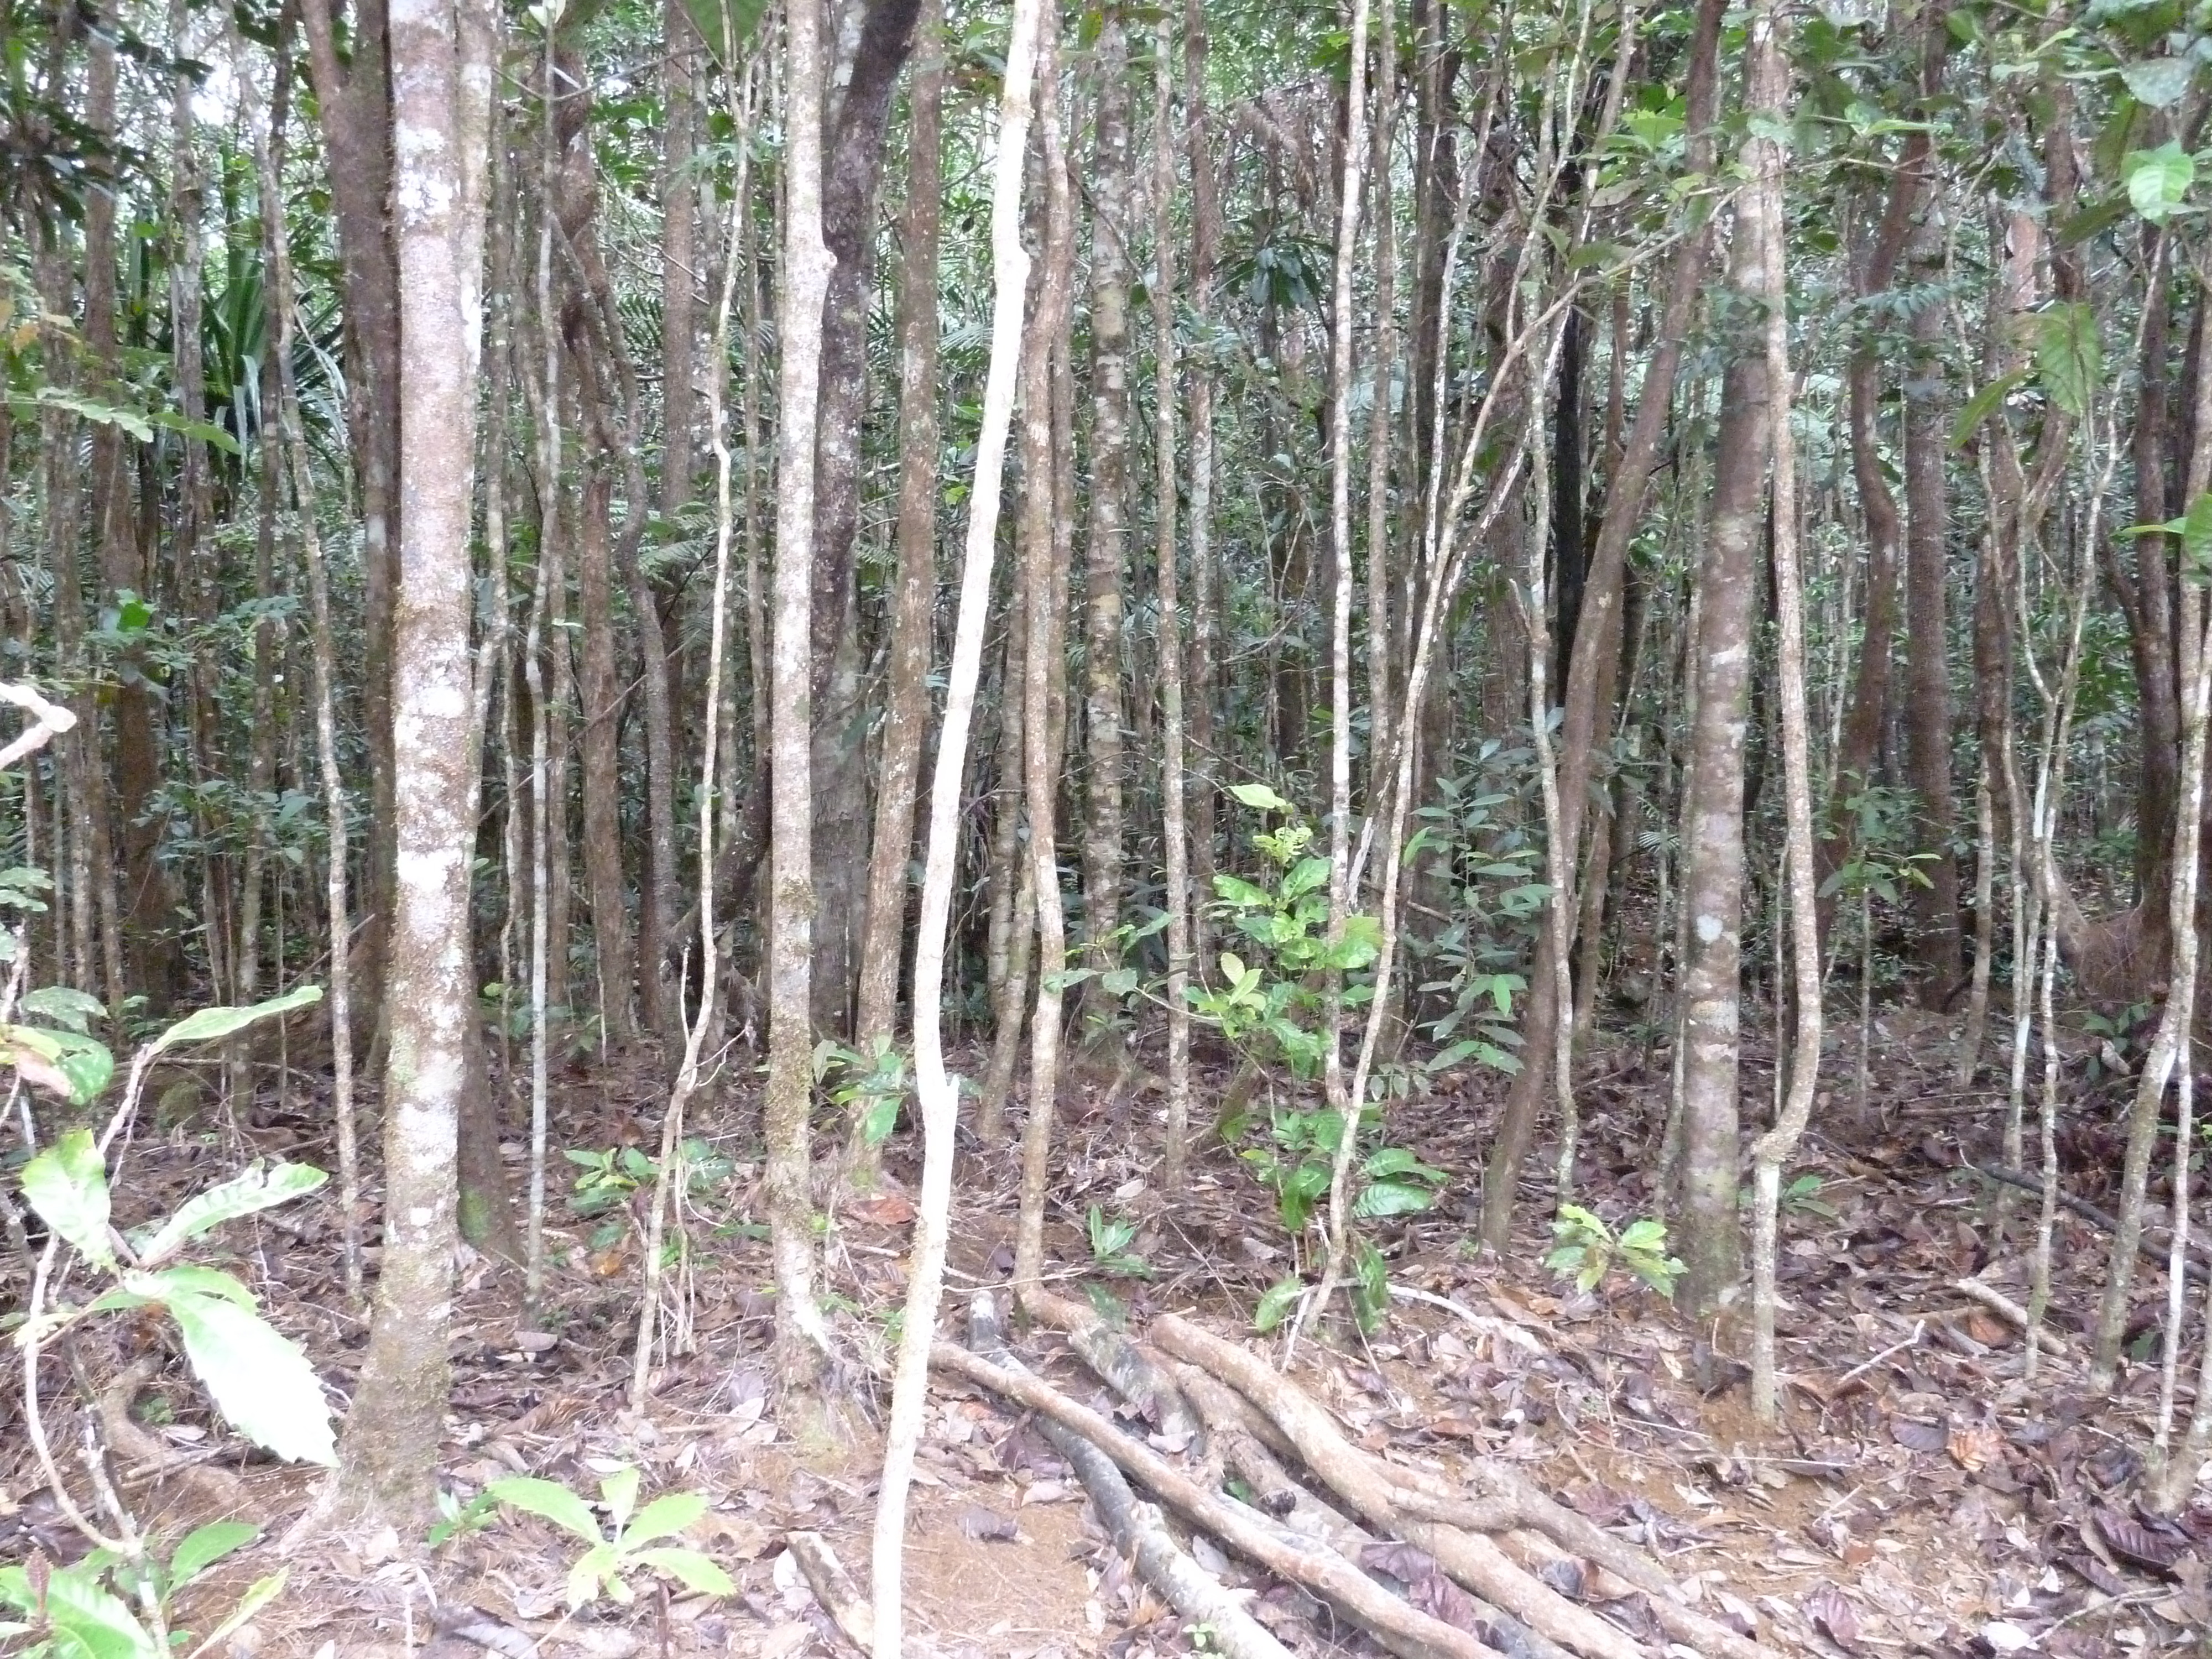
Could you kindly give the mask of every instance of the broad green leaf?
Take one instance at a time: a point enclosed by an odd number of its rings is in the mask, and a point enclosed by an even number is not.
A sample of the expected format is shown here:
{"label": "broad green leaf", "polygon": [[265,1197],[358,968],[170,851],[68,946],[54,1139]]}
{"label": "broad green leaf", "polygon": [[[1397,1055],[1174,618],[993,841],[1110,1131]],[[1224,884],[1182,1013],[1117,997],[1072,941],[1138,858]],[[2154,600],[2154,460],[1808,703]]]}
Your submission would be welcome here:
{"label": "broad green leaf", "polygon": [[734,1585],[726,1572],[702,1552],[682,1548],[652,1548],[638,1552],[634,1559],[677,1579],[684,1587],[696,1594],[726,1597],[735,1593]]}
{"label": "broad green leaf", "polygon": [[1413,1213],[1429,1208],[1434,1197],[1428,1188],[1393,1181],[1376,1181],[1366,1186],[1354,1206],[1354,1213],[1359,1219]]}
{"label": "broad green leaf", "polygon": [[896,1093],[884,1093],[872,1097],[861,1124],[861,1133],[866,1144],[873,1146],[883,1145],[896,1126],[902,1103],[902,1096]]}
{"label": "broad green leaf", "polygon": [[2048,394],[2061,409],[2077,418],[2085,415],[2101,374],[2100,347],[2097,321],[2093,309],[2086,303],[2054,304],[2041,313],[2038,328],[2037,362],[2039,374]]}
{"label": "broad green leaf", "polygon": [[319,985],[306,984],[283,996],[246,1007],[221,1006],[200,1010],[168,1028],[152,1043],[152,1053],[161,1053],[180,1044],[204,1042],[228,1036],[265,1018],[279,1016],[320,1001],[323,994]]}
{"label": "broad green leaf", "polygon": [[2154,149],[2129,152],[2123,163],[2123,173],[2130,203],[2144,219],[2159,224],[2184,205],[2195,176],[2195,160],[2178,142],[2171,140]]}
{"label": "broad green leaf", "polygon": [[2004,398],[2026,379],[2027,370],[2020,368],[1985,384],[1960,410],[1954,422],[1949,446],[1954,451],[1964,447],[1987,418],[2001,406]]}
{"label": "broad green leaf", "polygon": [[641,1473],[634,1467],[623,1467],[604,1476],[600,1483],[602,1498],[617,1536],[622,1533],[635,1505],[641,1486]]}
{"label": "broad green leaf", "polygon": [[2212,562],[2212,491],[2201,494],[2191,505],[2181,523],[2180,533],[2186,562],[2200,575]]}
{"label": "broad green leaf", "polygon": [[24,1079],[80,1105],[89,1104],[106,1086],[113,1073],[113,1059],[106,1047],[93,1038],[71,1031],[13,1024],[0,1026],[0,1062],[13,1064]]}
{"label": "broad green leaf", "polygon": [[1254,1323],[1255,1331],[1265,1335],[1278,1328],[1306,1288],[1303,1280],[1294,1277],[1279,1281],[1263,1294],[1255,1310]]}
{"label": "broad green leaf", "polygon": [[2163,108],[2179,101],[2187,93],[2195,68],[2191,58],[2169,57],[2139,60],[2122,65],[2120,74],[2130,94],[2140,102],[2151,108]]}
{"label": "broad green leaf", "polygon": [[1282,894],[1286,898],[1291,898],[1321,887],[1328,881],[1331,867],[1330,859],[1316,855],[1302,859],[1286,873],[1282,881]]}
{"label": "broad green leaf", "polygon": [[1273,811],[1288,811],[1291,810],[1289,803],[1265,783],[1254,782],[1230,786],[1230,793],[1243,805],[1257,810]]}
{"label": "broad green leaf", "polygon": [[1100,981],[1101,988],[1110,995],[1127,995],[1137,990],[1139,975],[1135,969],[1125,967],[1109,970],[1102,975]]}
{"label": "broad green leaf", "polygon": [[186,1241],[201,1236],[224,1222],[279,1205],[323,1186],[328,1178],[325,1171],[307,1164],[283,1163],[264,1168],[255,1167],[185,1201],[139,1246],[142,1261],[149,1267],[158,1266]]}
{"label": "broad green leaf", "polygon": [[586,1551],[573,1565],[566,1586],[566,1601],[572,1611],[592,1601],[599,1591],[603,1583],[618,1599],[622,1599],[620,1580],[612,1577],[617,1560],[612,1546],[602,1542]]}
{"label": "broad green leaf", "polygon": [[1096,976],[1097,970],[1089,969],[1073,969],[1062,970],[1045,976],[1042,988],[1056,994],[1060,994]]}
{"label": "broad green leaf", "polygon": [[[35,404],[65,410],[94,423],[118,426],[140,442],[150,441],[154,432],[146,416],[138,411],[115,405],[49,384],[38,388]],[[10,404],[21,404],[24,400],[11,397]]]}
{"label": "broad green leaf", "polygon": [[177,1295],[195,1295],[227,1300],[249,1310],[256,1305],[252,1293],[235,1278],[222,1271],[191,1264],[181,1264],[151,1273],[125,1268],[120,1276],[124,1291],[148,1301],[164,1302]]}
{"label": "broad green leaf", "polygon": [[89,1128],[69,1130],[58,1142],[25,1164],[21,1179],[23,1195],[51,1230],[90,1261],[112,1270],[117,1261],[109,1236],[110,1199],[102,1159]]}
{"label": "broad green leaf", "polygon": [[485,1495],[501,1504],[550,1521],[578,1536],[595,1544],[603,1537],[598,1522],[585,1502],[565,1486],[546,1480],[527,1477],[515,1477],[492,1482],[485,1489]]}
{"label": "broad green leaf", "polygon": [[1217,894],[1224,900],[1232,904],[1261,908],[1271,907],[1273,897],[1264,890],[1248,881],[1231,874],[1217,873],[1214,878]]}
{"label": "broad green leaf", "polygon": [[197,1528],[179,1544],[171,1558],[167,1567],[169,1587],[173,1591],[185,1585],[212,1565],[245,1546],[258,1535],[259,1528],[242,1522],[226,1520],[211,1522]]}
{"label": "broad green leaf", "polygon": [[20,1000],[19,1008],[47,1022],[80,1034],[88,1034],[90,1020],[106,1018],[106,1006],[97,998],[70,987],[50,986],[29,991]]}
{"label": "broad green leaf", "polygon": [[[46,1588],[45,1613],[56,1643],[55,1654],[85,1659],[161,1659],[160,1647],[125,1602],[108,1590],[97,1574],[82,1563],[52,1571]],[[21,1570],[10,1568],[5,1571],[15,1576]]]}
{"label": "broad green leaf", "polygon": [[696,1492],[667,1493],[648,1503],[622,1531],[621,1541],[625,1551],[654,1540],[679,1534],[698,1521],[708,1506],[705,1494]]}
{"label": "broad green leaf", "polygon": [[190,418],[176,411],[161,410],[153,412],[150,418],[155,425],[173,431],[185,437],[199,441],[231,454],[240,453],[239,442],[228,431],[216,424]]}
{"label": "broad green leaf", "polygon": [[246,1438],[285,1459],[331,1465],[337,1462],[330,1416],[319,1381],[301,1351],[255,1312],[228,1300],[193,1291],[177,1291],[163,1298],[179,1329],[194,1370],[228,1420]]}

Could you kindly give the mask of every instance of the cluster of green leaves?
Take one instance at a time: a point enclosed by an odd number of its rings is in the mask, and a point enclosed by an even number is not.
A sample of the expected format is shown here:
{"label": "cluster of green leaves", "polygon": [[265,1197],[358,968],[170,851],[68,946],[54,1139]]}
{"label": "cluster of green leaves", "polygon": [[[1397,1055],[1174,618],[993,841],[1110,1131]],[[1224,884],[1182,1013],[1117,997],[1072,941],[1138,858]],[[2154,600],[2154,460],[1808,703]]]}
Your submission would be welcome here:
{"label": "cluster of green leaves", "polygon": [[[1327,1037],[1318,1018],[1323,1007],[1326,975],[1355,975],[1371,967],[1379,953],[1381,933],[1376,919],[1363,914],[1346,916],[1340,939],[1328,939],[1329,859],[1310,853],[1313,829],[1298,819],[1290,804],[1263,783],[1234,785],[1231,793],[1247,807],[1289,816],[1280,829],[1257,832],[1251,838],[1273,872],[1267,886],[1227,873],[1216,874],[1217,915],[1257,947],[1254,961],[1226,949],[1218,957],[1219,986],[1192,985],[1186,994],[1194,1011],[1217,1024],[1226,1041],[1279,1060],[1300,1079],[1318,1076],[1325,1061]],[[1358,1007],[1372,997],[1371,981],[1345,985],[1343,1006]]]}
{"label": "cluster of green leaves", "polygon": [[864,1054],[827,1038],[817,1045],[811,1059],[817,1087],[826,1086],[831,1101],[846,1115],[860,1108],[861,1133],[867,1144],[878,1146],[890,1136],[913,1085],[907,1055],[886,1042]]}
{"label": "cluster of green leaves", "polygon": [[627,1577],[641,1570],[660,1574],[694,1593],[725,1597],[735,1592],[727,1573],[700,1550],[663,1542],[679,1536],[696,1523],[708,1508],[708,1496],[696,1492],[666,1493],[638,1508],[641,1477],[636,1468],[624,1466],[602,1477],[598,1507],[606,1512],[609,1527],[604,1530],[592,1504],[564,1485],[541,1478],[517,1477],[494,1481],[465,1506],[442,1492],[439,1500],[443,1516],[428,1535],[433,1547],[489,1524],[494,1511],[503,1508],[551,1521],[586,1546],[571,1565],[565,1589],[572,1612],[603,1595],[623,1605],[635,1599]]}
{"label": "cluster of green leaves", "polygon": [[[151,1556],[132,1563],[101,1549],[65,1566],[53,1567],[37,1555],[28,1565],[0,1566],[0,1605],[21,1617],[0,1617],[0,1646],[24,1659],[173,1659],[191,1638],[188,1632],[167,1630],[168,1646],[131,1605],[131,1600],[158,1608],[164,1628],[175,1595],[258,1535],[258,1528],[236,1521],[218,1521],[199,1527],[180,1541],[165,1562]],[[215,1650],[283,1589],[286,1573],[283,1569],[254,1583],[212,1632],[186,1651],[185,1659],[196,1659]]]}
{"label": "cluster of green leaves", "polygon": [[248,1439],[283,1458],[328,1465],[336,1462],[331,1418],[319,1382],[303,1352],[259,1316],[253,1293],[234,1276],[211,1267],[172,1261],[184,1246],[226,1222],[291,1200],[325,1184],[324,1171],[301,1164],[258,1165],[193,1197],[162,1220],[119,1236],[111,1225],[111,1198],[103,1158],[88,1128],[73,1129],[25,1164],[21,1178],[22,1195],[53,1234],[110,1279],[112,1287],[87,1305],[63,1304],[39,1314],[40,1340],[96,1312],[159,1308],[174,1322],[192,1369],[227,1419]]}
{"label": "cluster of green leaves", "polygon": [[1686,1269],[1683,1261],[1669,1255],[1665,1224],[1649,1217],[1632,1220],[1617,1232],[1595,1213],[1577,1205],[1561,1204],[1553,1223],[1555,1244],[1545,1264],[1556,1273],[1571,1278],[1583,1291],[1591,1291],[1602,1282],[1616,1261],[1660,1295],[1671,1297],[1674,1285]]}
{"label": "cluster of green leaves", "polygon": [[[1333,1165],[1344,1132],[1342,1115],[1332,1109],[1316,1110],[1279,1109],[1273,1114],[1267,1142],[1245,1149],[1240,1154],[1276,1199],[1279,1220],[1294,1236],[1304,1234],[1328,1191]],[[1365,1219],[1418,1212],[1429,1207],[1449,1177],[1446,1172],[1425,1164],[1405,1147],[1382,1146],[1358,1164],[1362,1185],[1353,1205],[1354,1218]],[[1380,1116],[1371,1109],[1362,1116],[1370,1123]]]}
{"label": "cluster of green leaves", "polygon": [[1142,1255],[1130,1251],[1139,1230],[1138,1224],[1121,1216],[1108,1216],[1099,1205],[1090,1205],[1087,1218],[1087,1233],[1094,1266],[1105,1273],[1115,1277],[1150,1279],[1153,1270]]}

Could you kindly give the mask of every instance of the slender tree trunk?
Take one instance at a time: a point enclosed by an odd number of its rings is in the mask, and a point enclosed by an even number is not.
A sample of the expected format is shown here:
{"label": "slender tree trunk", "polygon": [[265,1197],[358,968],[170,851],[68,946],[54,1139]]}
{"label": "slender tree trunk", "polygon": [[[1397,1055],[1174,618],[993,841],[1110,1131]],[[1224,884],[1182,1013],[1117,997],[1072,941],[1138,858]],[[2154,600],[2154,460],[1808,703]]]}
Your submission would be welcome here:
{"label": "slender tree trunk", "polygon": [[[900,301],[900,477],[897,529],[899,567],[891,625],[889,676],[868,880],[866,930],[862,946],[856,1048],[866,1055],[893,1042],[920,757],[929,709],[927,679],[935,586],[938,417],[939,254],[941,184],[941,114],[945,69],[942,0],[925,0],[909,100],[908,175],[902,216]],[[864,1142],[855,1142],[856,1155],[869,1158]]]}
{"label": "slender tree trunk", "polygon": [[[1803,605],[1800,573],[1795,452],[1790,422],[1791,376],[1788,332],[1784,150],[1771,133],[1785,122],[1791,76],[1778,4],[1762,0],[1749,21],[1746,103],[1753,130],[1744,157],[1754,185],[1741,199],[1735,235],[1755,242],[1765,312],[1768,443],[1772,455],[1773,571],[1778,629],[1777,672],[1784,776],[1787,881],[1796,1016],[1784,1098],[1775,1125],[1753,1144],[1753,1406],[1760,1422],[1772,1424],[1778,1414],[1775,1347],[1778,1207],[1783,1170],[1810,1118],[1823,1043],[1822,971],[1816,911]],[[1778,983],[1774,999],[1778,1013],[1785,1003]]]}
{"label": "slender tree trunk", "polygon": [[1043,1213],[1056,1103],[1062,1016],[1061,976],[1067,959],[1058,842],[1059,736],[1067,719],[1063,657],[1073,430],[1071,345],[1074,248],[1073,203],[1060,127],[1057,8],[1045,7],[1039,25],[1036,118],[1044,162],[1048,209],[1043,273],[1024,355],[1022,384],[1020,548],[1026,564],[1028,618],[1023,696],[1024,779],[1038,933],[1036,1001],[1031,1021],[1030,1061],[1012,1280],[1015,1295],[1026,1308],[1042,1297]]}
{"label": "slender tree trunk", "polygon": [[773,796],[769,811],[773,870],[767,950],[769,1061],[764,1112],[767,1162],[764,1179],[776,1281],[776,1356],[786,1389],[804,1396],[815,1392],[831,1344],[815,1294],[815,1249],[810,1173],[814,893],[812,856],[812,580],[816,526],[815,447],[821,382],[823,309],[832,262],[823,236],[823,106],[826,73],[822,10],[816,0],[793,0],[786,11],[784,129],[786,135],[782,267],[776,326],[782,353],[778,380],[777,501],[770,677]]}
{"label": "slender tree trunk", "polygon": [[635,976],[621,848],[619,726],[621,697],[616,684],[613,617],[609,545],[611,483],[605,468],[594,465],[586,474],[580,511],[579,575],[581,630],[583,855],[589,894],[600,1005],[607,1039],[617,1047],[629,1047],[637,1037],[632,994]]}
{"label": "slender tree trunk", "polygon": [[482,130],[471,131],[465,106],[472,78],[489,72],[463,52],[490,38],[439,0],[395,0],[392,20],[394,147],[399,160],[396,219],[402,363],[399,480],[405,507],[395,617],[395,654],[400,664],[394,744],[398,887],[385,1021],[389,1041],[385,1097],[385,1228],[374,1318],[360,1383],[342,1438],[338,1492],[362,1516],[414,1526],[431,1515],[448,1382],[458,1116],[476,1010],[468,915],[474,781],[465,773],[471,700],[470,484],[474,448],[476,344],[465,293],[476,291],[465,256],[482,244],[464,185]]}
{"label": "slender tree trunk", "polygon": [[[1191,949],[1202,980],[1206,956],[1206,906],[1213,891],[1215,848],[1215,711],[1213,508],[1216,392],[1213,353],[1204,349],[1193,353],[1187,369],[1189,390],[1188,469],[1190,559],[1193,581],[1188,733],[1194,759],[1188,830],[1195,908]],[[1188,301],[1200,338],[1204,337],[1212,310],[1219,234],[1219,211],[1206,99],[1207,31],[1203,0],[1186,0],[1183,16],[1185,110],[1190,179],[1192,243]]]}
{"label": "slender tree trunk", "polygon": [[[1741,924],[1745,874],[1743,799],[1758,542],[1771,429],[1767,366],[1752,342],[1740,344],[1725,373],[1717,435],[1710,527],[1698,568],[1701,612],[1697,658],[1697,708],[1691,730],[1681,897],[1690,920],[1688,956],[1682,975],[1684,1207],[1680,1231],[1686,1304],[1701,1317],[1716,1310],[1740,1277],[1741,1244],[1738,1206]],[[1746,224],[1741,204],[1728,281],[1746,305],[1754,305],[1765,283],[1756,224]]]}
{"label": "slender tree trunk", "polygon": [[[1162,788],[1167,949],[1168,1096],[1164,1169],[1164,1185],[1171,1195],[1184,1185],[1190,1099],[1190,1012],[1187,1000],[1190,960],[1188,850],[1185,817],[1185,715],[1178,565],[1176,434],[1177,401],[1174,269],[1176,155],[1173,128],[1172,33],[1164,15],[1156,36],[1152,147],[1153,150],[1154,269],[1149,286],[1155,339],[1156,409],[1155,430],[1158,667],[1162,702]],[[1341,550],[1349,573],[1348,494],[1346,542]]]}
{"label": "slender tree trunk", "polygon": [[[1125,793],[1121,669],[1129,461],[1128,304],[1132,155],[1127,28],[1120,0],[1107,0],[1092,52],[1097,83],[1094,166],[1088,185],[1092,207],[1091,334],[1092,429],[1090,459],[1090,509],[1085,538],[1085,819],[1083,839],[1085,966],[1103,969],[1115,966],[1119,952],[1111,941],[1121,906]],[[1086,1015],[1113,1004],[1103,994],[1083,999]]]}

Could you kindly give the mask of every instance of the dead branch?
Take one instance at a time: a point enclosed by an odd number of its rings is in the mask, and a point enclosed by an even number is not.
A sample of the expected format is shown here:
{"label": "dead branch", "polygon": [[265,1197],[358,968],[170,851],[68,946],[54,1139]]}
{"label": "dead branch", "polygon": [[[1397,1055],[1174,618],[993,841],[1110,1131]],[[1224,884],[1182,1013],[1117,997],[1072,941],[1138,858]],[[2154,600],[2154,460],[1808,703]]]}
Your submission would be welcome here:
{"label": "dead branch", "polygon": [[814,1595],[847,1640],[865,1654],[872,1650],[873,1623],[871,1606],[824,1538],[812,1531],[795,1531],[786,1534],[786,1546]]}
{"label": "dead branch", "polygon": [[1229,1548],[1333,1604],[1380,1637],[1388,1632],[1394,1650],[1458,1659],[1498,1659],[1498,1651],[1467,1632],[1419,1612],[1396,1598],[1333,1551],[1293,1543],[1231,1501],[1200,1488],[1164,1458],[1136,1441],[1102,1417],[1030,1375],[992,1364],[955,1345],[940,1342],[933,1348],[933,1364],[999,1393],[1086,1440],[1184,1516],[1218,1538]]}
{"label": "dead branch", "polygon": [[[1311,1471],[1374,1525],[1385,1528],[1433,1557],[1445,1573],[1529,1626],[1534,1635],[1597,1659],[1634,1659],[1644,1651],[1639,1644],[1594,1613],[1569,1601],[1516,1564],[1486,1534],[1421,1518],[1401,1503],[1400,1469],[1387,1470],[1346,1440],[1327,1413],[1304,1392],[1244,1349],[1170,1315],[1154,1322],[1150,1333],[1161,1347],[1230,1382],[1277,1423]],[[1504,1509],[1468,1510],[1469,1518],[1498,1518]],[[1680,1602],[1661,1616],[1681,1624]],[[1707,1641],[1719,1627],[1702,1620]],[[1718,1650],[1740,1651],[1713,1642]]]}

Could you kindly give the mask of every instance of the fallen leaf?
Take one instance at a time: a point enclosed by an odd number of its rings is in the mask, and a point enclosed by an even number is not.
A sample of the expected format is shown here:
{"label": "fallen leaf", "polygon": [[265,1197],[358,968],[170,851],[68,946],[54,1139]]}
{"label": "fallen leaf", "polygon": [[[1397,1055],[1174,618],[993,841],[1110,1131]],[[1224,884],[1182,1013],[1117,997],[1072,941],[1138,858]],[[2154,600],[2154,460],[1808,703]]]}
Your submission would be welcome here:
{"label": "fallen leaf", "polygon": [[1988,1425],[1968,1425],[1954,1427],[1948,1437],[1948,1448],[1953,1458],[1963,1468],[1971,1472],[1979,1471],[2002,1456],[2004,1443],[2002,1437],[1996,1428]]}
{"label": "fallen leaf", "polygon": [[1023,1505],[1049,1504],[1072,1501],[1077,1495],[1073,1490],[1059,1482],[1051,1480],[1034,1480],[1023,1489],[1019,1502]]}
{"label": "fallen leaf", "polygon": [[1469,1634],[1480,1634],[1478,1609],[1471,1596],[1440,1572],[1433,1558],[1411,1545],[1400,1542],[1381,1542],[1366,1547],[1359,1554],[1360,1566],[1386,1574],[1403,1584],[1407,1601],[1417,1609]]}
{"label": "fallen leaf", "polygon": [[888,1190],[850,1201],[847,1212],[866,1224],[887,1227],[905,1225],[915,1220],[916,1211],[911,1200],[898,1192]]}
{"label": "fallen leaf", "polygon": [[1834,1586],[1822,1585],[1801,1598],[1800,1607],[1817,1630],[1844,1650],[1856,1651],[1861,1638],[1856,1607]]}
{"label": "fallen leaf", "polygon": [[2036,1638],[2018,1626],[2008,1620],[1992,1620],[1980,1627],[1979,1635],[2000,1657],[2021,1651],[2035,1645]]}
{"label": "fallen leaf", "polygon": [[1890,1433],[1896,1442],[1911,1450],[1918,1452],[1935,1452],[1944,1449],[1949,1437],[1943,1425],[1899,1416],[1893,1416],[1889,1420]]}
{"label": "fallen leaf", "polygon": [[811,1638],[814,1632],[811,1626],[805,1620],[795,1620],[776,1626],[757,1638],[757,1650],[761,1659],[785,1659],[801,1650]]}

